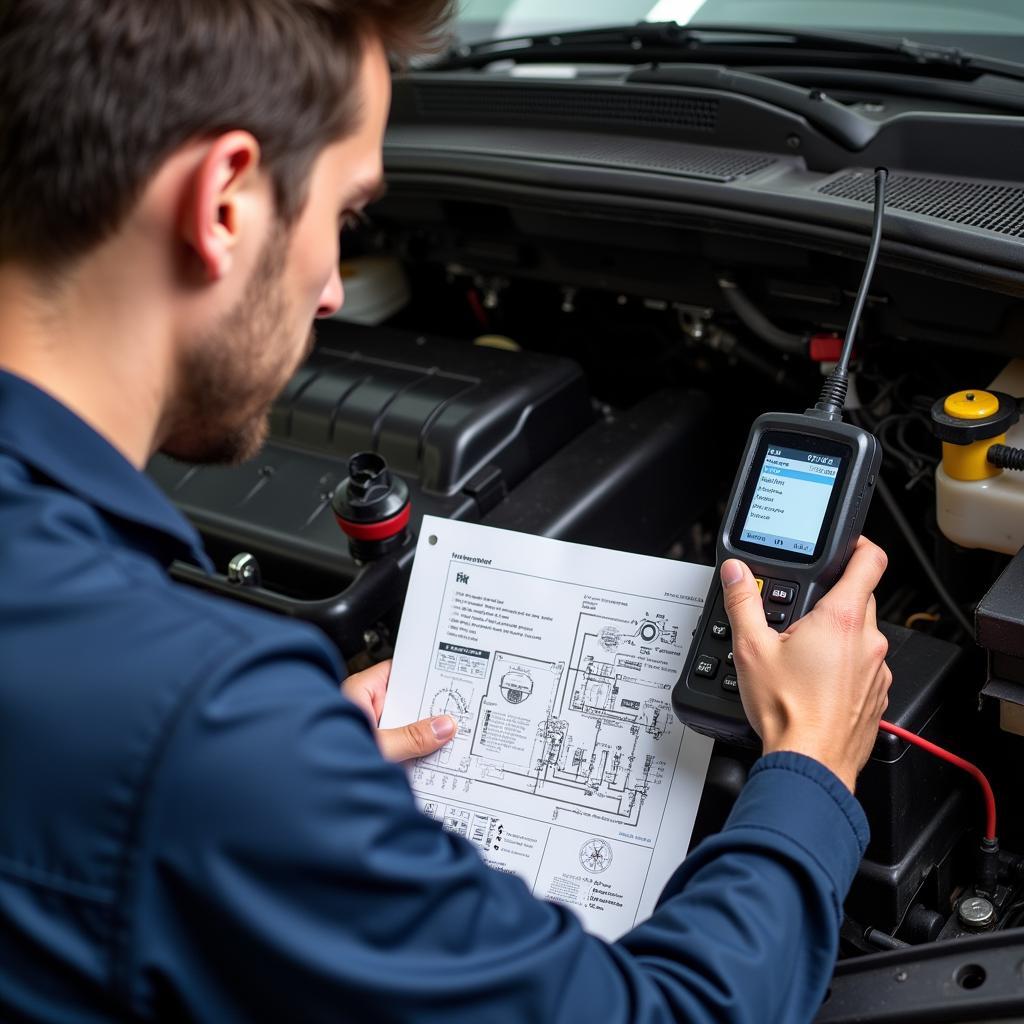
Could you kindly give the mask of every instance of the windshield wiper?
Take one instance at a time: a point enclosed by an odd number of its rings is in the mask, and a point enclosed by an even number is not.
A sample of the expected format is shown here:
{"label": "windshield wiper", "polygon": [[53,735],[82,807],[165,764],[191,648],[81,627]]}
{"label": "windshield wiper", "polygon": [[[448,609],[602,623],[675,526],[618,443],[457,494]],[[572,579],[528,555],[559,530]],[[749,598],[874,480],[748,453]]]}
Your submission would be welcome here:
{"label": "windshield wiper", "polygon": [[648,22],[499,39],[458,46],[429,67],[435,71],[481,68],[498,61],[508,60],[518,63],[576,62],[641,63],[668,61],[679,62],[762,63],[782,54],[789,63],[803,58],[811,62],[863,57],[898,66],[916,65],[922,72],[968,78],[977,74],[991,74],[1024,82],[1024,65],[955,48],[928,44],[904,38],[892,39],[854,34],[714,25],[686,28],[672,22]]}

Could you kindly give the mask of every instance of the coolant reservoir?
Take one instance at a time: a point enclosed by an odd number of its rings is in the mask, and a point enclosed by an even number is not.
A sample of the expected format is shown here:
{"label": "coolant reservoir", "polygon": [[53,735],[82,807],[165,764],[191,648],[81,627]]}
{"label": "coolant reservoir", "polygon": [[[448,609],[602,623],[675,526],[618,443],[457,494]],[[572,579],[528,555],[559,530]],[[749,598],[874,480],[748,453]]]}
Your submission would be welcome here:
{"label": "coolant reservoir", "polygon": [[344,291],[344,302],[340,309],[333,315],[334,319],[365,325],[379,325],[397,313],[407,305],[410,299],[410,287],[400,261],[394,257],[379,255],[358,257],[346,260],[340,265],[340,274]]}
{"label": "coolant reservoir", "polygon": [[1007,416],[1012,422],[1002,433],[998,418],[1005,413],[1006,401],[1000,403],[998,395],[1024,397],[1024,360],[1013,360],[991,384],[987,391],[960,392],[947,398],[942,406],[947,419],[962,421],[965,427],[994,423],[996,433],[982,429],[980,433],[990,435],[966,445],[943,442],[943,461],[936,472],[937,520],[939,528],[947,538],[965,548],[978,548],[1015,555],[1024,545],[1024,472],[997,469],[986,462],[987,449],[994,443],[1024,448],[1024,425],[1014,416]]}

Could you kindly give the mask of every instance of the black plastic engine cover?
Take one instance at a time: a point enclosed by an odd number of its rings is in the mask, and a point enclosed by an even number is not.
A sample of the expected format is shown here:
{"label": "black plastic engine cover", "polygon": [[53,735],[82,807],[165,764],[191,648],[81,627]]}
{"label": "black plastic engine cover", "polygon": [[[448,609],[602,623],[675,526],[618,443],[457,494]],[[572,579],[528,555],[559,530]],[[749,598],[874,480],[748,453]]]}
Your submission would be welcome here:
{"label": "black plastic engine cover", "polygon": [[424,514],[475,520],[481,518],[527,475],[589,426],[595,417],[582,370],[572,361],[542,354],[505,351],[385,329],[324,322],[318,328],[318,345],[308,362],[294,376],[272,409],[269,440],[258,458],[238,467],[195,467],[157,456],[148,471],[200,530],[219,567],[241,549],[258,555],[268,583],[311,600],[334,592],[358,571],[330,508],[330,494],[347,474],[347,458],[361,450],[378,451],[410,487],[413,533]]}
{"label": "black plastic engine cover", "polygon": [[[211,575],[183,563],[171,568],[175,578],[211,592],[319,625],[348,659],[361,651],[371,634],[394,636],[414,555],[414,540],[425,513],[574,541],[662,556],[713,498],[714,486],[694,485],[708,479],[711,447],[698,441],[707,434],[712,407],[704,394],[676,388],[659,390],[632,407],[596,416],[580,366],[570,361],[543,354],[499,350],[390,330],[326,323],[314,355],[289,384],[272,411],[270,439],[258,458],[233,468],[187,466],[158,456],[150,465],[151,474],[198,527],[219,571]],[[355,561],[331,509],[331,494],[346,475],[349,457],[362,449],[384,454],[392,473],[408,484],[412,513],[403,545],[363,564]],[[260,571],[246,584],[234,580],[224,567],[242,551],[256,556]]]}

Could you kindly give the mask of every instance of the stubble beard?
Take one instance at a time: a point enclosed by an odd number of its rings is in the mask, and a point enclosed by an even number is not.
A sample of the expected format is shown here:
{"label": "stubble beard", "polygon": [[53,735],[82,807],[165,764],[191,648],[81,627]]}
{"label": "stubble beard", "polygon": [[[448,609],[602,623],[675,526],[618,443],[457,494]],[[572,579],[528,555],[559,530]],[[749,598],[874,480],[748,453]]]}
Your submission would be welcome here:
{"label": "stubble beard", "polygon": [[[282,277],[288,240],[284,227],[272,232],[239,302],[206,337],[190,348],[183,362],[176,407],[170,419],[174,425],[160,450],[177,459],[198,464],[236,464],[257,455],[267,438],[270,407],[300,362],[297,358],[289,338],[280,338],[289,322]],[[313,335],[311,330],[301,360],[311,352]]]}

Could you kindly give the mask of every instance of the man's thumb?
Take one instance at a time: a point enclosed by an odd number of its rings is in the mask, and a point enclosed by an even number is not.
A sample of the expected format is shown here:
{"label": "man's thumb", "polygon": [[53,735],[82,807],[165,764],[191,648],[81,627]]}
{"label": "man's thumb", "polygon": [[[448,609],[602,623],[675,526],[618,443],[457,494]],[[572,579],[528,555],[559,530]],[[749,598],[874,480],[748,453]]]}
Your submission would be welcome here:
{"label": "man's thumb", "polygon": [[438,716],[400,727],[378,730],[377,738],[380,749],[386,758],[392,761],[404,761],[412,758],[425,756],[439,749],[453,738],[457,730],[457,723],[449,716]]}
{"label": "man's thumb", "polygon": [[730,620],[734,634],[741,635],[745,634],[753,638],[763,631],[768,630],[759,589],[749,568],[742,562],[736,559],[731,559],[724,562],[720,571],[723,588],[724,606]]}

